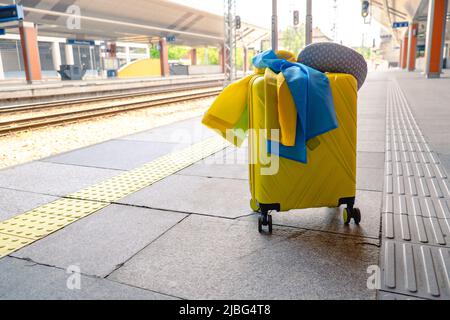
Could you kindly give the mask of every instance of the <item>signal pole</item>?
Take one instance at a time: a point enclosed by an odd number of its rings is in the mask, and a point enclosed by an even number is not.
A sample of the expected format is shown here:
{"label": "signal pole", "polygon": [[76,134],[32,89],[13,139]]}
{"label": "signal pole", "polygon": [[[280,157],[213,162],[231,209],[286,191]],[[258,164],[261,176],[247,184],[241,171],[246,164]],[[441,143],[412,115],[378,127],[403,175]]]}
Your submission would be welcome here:
{"label": "signal pole", "polygon": [[338,9],[337,0],[334,0],[334,7],[333,5],[334,13],[333,29],[333,34],[334,42],[336,43],[338,42],[337,37],[337,31],[338,13]]}
{"label": "signal pole", "polygon": [[225,80],[226,84],[228,84],[235,80],[236,76],[236,28],[235,24],[236,10],[236,5],[235,0],[224,0],[224,58],[224,68]]}
{"label": "signal pole", "polygon": [[305,40],[305,44],[306,46],[312,43],[312,0],[307,0],[306,11],[306,18],[305,33],[306,31]]}
{"label": "signal pole", "polygon": [[278,52],[278,25],[277,6],[277,0],[272,0],[272,46],[272,50],[276,52],[277,50]]}

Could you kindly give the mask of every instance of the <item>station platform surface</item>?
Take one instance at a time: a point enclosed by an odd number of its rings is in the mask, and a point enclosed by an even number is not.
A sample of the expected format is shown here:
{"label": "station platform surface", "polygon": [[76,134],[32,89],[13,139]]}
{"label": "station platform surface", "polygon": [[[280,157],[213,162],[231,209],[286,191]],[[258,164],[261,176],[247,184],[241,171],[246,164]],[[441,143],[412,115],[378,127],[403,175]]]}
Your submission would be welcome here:
{"label": "station platform surface", "polygon": [[[381,72],[371,74],[359,94],[357,204],[362,212],[362,225],[343,225],[341,210],[330,208],[301,210],[273,214],[274,235],[262,235],[257,232],[257,216],[251,212],[245,146],[238,150],[225,144],[195,118],[0,171],[0,245],[0,299],[338,299],[448,299],[450,295],[450,188],[446,172],[450,172],[450,134],[448,101],[450,78],[427,80],[417,73]],[[369,287],[371,272],[376,269],[382,280]],[[82,273],[80,282],[74,282],[73,271]],[[237,161],[232,164],[223,163],[231,154]]]}
{"label": "station platform surface", "polygon": [[202,74],[200,75],[192,75],[190,76],[182,75],[166,77],[161,77],[157,76],[137,78],[91,78],[83,80],[63,81],[56,79],[52,79],[37,81],[32,82],[34,83],[28,83],[24,80],[10,81],[12,80],[0,81],[0,92],[11,91],[17,91],[29,89],[51,88],[58,87],[74,87],[94,85],[101,85],[114,83],[115,84],[130,84],[149,81],[165,81],[169,79],[178,79],[201,78],[207,76],[223,76],[223,74]]}
{"label": "station platform surface", "polygon": [[176,84],[190,84],[196,82],[214,81],[221,82],[224,78],[224,74],[203,74],[199,75],[192,75],[188,76],[184,75],[177,76],[161,77],[127,78],[91,79],[76,81],[46,80],[34,82],[30,84],[23,82],[0,81],[0,101],[2,105],[6,105],[13,101],[18,101],[24,103],[28,102],[27,99],[40,99],[63,96],[69,96],[80,97],[83,95],[98,95],[102,93],[108,94],[124,92],[128,90],[144,90],[153,87],[168,86]]}

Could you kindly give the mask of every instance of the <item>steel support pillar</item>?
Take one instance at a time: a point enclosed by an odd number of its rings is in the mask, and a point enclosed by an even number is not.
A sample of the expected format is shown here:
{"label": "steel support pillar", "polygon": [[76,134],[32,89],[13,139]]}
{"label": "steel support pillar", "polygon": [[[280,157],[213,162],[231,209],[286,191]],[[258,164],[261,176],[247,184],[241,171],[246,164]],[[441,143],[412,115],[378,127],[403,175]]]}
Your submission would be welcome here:
{"label": "steel support pillar", "polygon": [[42,80],[42,76],[41,67],[38,44],[37,37],[37,27],[34,23],[24,22],[20,22],[19,27],[22,50],[23,55],[26,78],[29,83],[35,81]]}
{"label": "steel support pillar", "polygon": [[3,65],[2,58],[2,54],[0,50],[0,80],[4,80],[5,78]]}
{"label": "steel support pillar", "polygon": [[165,38],[161,38],[159,41],[160,51],[160,57],[161,75],[162,77],[166,77],[170,76],[170,69],[168,59],[168,46],[167,42]]}
{"label": "steel support pillar", "polygon": [[407,68],[408,56],[408,50],[409,44],[408,46],[409,40],[406,33],[403,39],[402,52],[402,63],[401,67],[402,69],[406,69]]}
{"label": "steel support pillar", "polygon": [[221,72],[224,73],[225,73],[225,66],[224,51],[224,47],[223,45],[218,48],[219,54],[219,64],[221,67]]}
{"label": "steel support pillar", "polygon": [[[191,65],[197,65],[197,52],[196,48],[192,48],[190,52],[190,55]],[[205,51],[207,51],[207,48],[205,48]]]}
{"label": "steel support pillar", "polygon": [[426,39],[425,60],[426,65],[425,68],[425,74],[427,78],[439,78],[442,70],[443,56],[443,50],[445,43],[445,35],[448,0],[429,0],[427,27]]}
{"label": "steel support pillar", "polygon": [[400,69],[402,67],[403,51],[403,40],[401,40],[400,43],[399,59],[399,63],[398,65]]}
{"label": "steel support pillar", "polygon": [[418,24],[414,22],[410,24],[408,32],[409,32],[408,39],[409,39],[408,43],[407,62],[408,71],[413,71],[415,70],[416,58],[417,36],[418,28]]}

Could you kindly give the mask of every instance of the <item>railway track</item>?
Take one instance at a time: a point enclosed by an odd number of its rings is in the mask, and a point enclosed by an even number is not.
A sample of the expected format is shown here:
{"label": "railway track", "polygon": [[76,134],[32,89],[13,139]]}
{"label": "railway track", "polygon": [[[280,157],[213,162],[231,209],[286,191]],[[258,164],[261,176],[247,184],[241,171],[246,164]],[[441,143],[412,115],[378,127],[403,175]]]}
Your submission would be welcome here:
{"label": "railway track", "polygon": [[12,105],[4,106],[0,106],[0,115],[29,112],[32,111],[42,111],[48,109],[55,109],[59,107],[66,107],[69,105],[79,105],[88,104],[96,102],[112,101],[114,100],[127,99],[131,97],[140,97],[157,94],[177,92],[189,90],[203,89],[220,86],[222,83],[216,80],[211,80],[207,81],[204,81],[193,84],[173,84],[170,86],[155,86],[145,90],[140,90],[117,94],[111,94],[104,96],[87,97],[44,102]]}
{"label": "railway track", "polygon": [[[84,98],[79,101],[74,99],[50,103],[38,104],[23,106],[8,107],[0,109],[0,114],[8,114],[22,112],[40,111],[67,108],[72,106],[77,107],[84,104],[91,104],[91,103],[135,98],[139,96],[150,96],[146,99],[137,101],[118,101],[117,103],[99,107],[94,107],[81,110],[68,110],[64,112],[22,118],[5,121],[0,121],[0,135],[42,127],[71,123],[94,118],[114,115],[120,113],[185,101],[216,96],[221,92],[222,87],[204,86],[190,86],[189,91],[184,87],[182,92],[180,88],[166,89],[164,93],[171,93],[168,95],[153,97],[150,94],[163,94],[158,92],[131,94],[123,94],[106,97]],[[195,88],[196,92],[192,92]]]}

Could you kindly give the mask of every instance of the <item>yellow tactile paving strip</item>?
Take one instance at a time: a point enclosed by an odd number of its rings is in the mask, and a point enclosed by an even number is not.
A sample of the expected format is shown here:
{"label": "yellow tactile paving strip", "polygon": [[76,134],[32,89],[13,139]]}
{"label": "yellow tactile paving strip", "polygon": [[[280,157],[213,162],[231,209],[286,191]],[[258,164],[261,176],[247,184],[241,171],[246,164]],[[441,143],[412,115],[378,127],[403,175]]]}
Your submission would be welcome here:
{"label": "yellow tactile paving strip", "polygon": [[42,206],[20,215],[0,223],[0,233],[32,240],[37,240],[54,232],[77,220],[82,218],[107,206],[107,203],[62,198],[51,203]]}
{"label": "yellow tactile paving strip", "polygon": [[109,202],[113,202],[152,184],[189,166],[229,146],[229,143],[219,137],[213,137],[185,149],[168,154],[138,168],[124,173],[96,185],[92,186],[70,195],[67,197],[79,199]]}
{"label": "yellow tactile paving strip", "polygon": [[229,146],[228,142],[219,137],[213,137],[184,149],[168,154],[135,169],[124,173],[100,183],[74,193],[50,203],[44,205],[0,223],[0,258],[5,256],[53,233],[78,220],[94,213],[120,199],[155,183]]}
{"label": "yellow tactile paving strip", "polygon": [[18,250],[27,245],[31,244],[35,240],[27,239],[25,238],[12,236],[0,233],[0,258],[1,258],[13,252]]}

